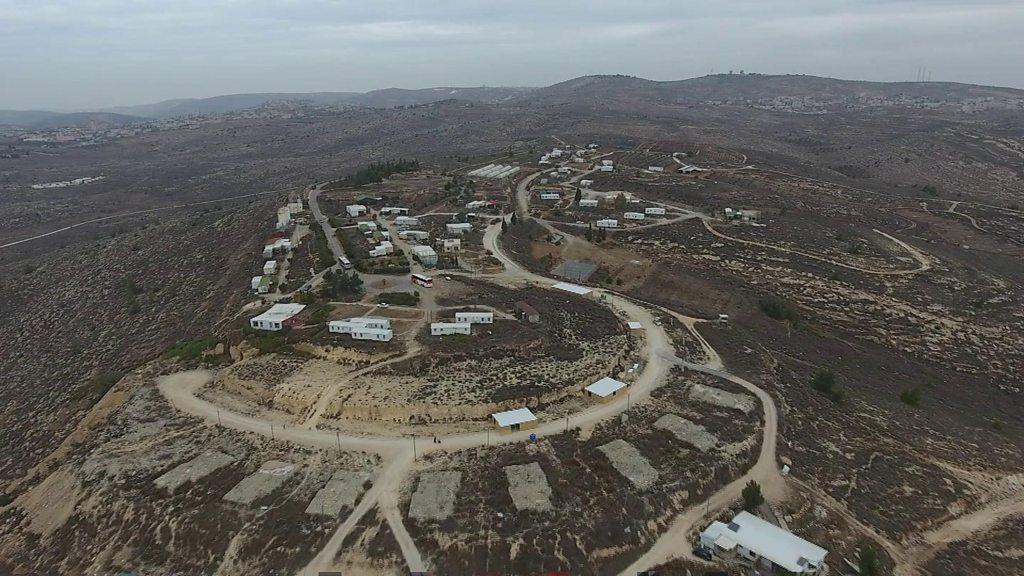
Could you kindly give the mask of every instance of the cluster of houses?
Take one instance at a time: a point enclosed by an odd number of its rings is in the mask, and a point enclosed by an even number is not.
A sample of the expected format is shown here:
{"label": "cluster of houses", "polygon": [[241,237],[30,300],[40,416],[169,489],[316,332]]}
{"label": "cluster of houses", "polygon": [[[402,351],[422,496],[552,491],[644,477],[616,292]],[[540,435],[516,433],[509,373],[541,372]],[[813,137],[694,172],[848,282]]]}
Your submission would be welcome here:
{"label": "cluster of houses", "polygon": [[596,143],[591,143],[585,148],[581,148],[574,151],[568,145],[566,149],[558,148],[554,148],[540,157],[538,164],[543,165],[549,165],[564,158],[573,162],[581,163],[586,162],[585,154],[595,150],[599,147]]}
{"label": "cluster of houses", "polygon": [[273,288],[279,269],[277,257],[282,255],[286,257],[290,254],[293,247],[288,230],[292,226],[295,216],[304,210],[302,201],[300,199],[288,203],[277,210],[276,231],[266,241],[261,255],[265,259],[261,275],[251,277],[251,290],[257,294],[268,294]]}
{"label": "cluster of houses", "polygon": [[390,319],[378,317],[357,317],[340,320],[328,321],[328,329],[330,333],[347,334],[354,340],[363,340],[387,342],[393,338],[393,333],[391,328]]}
{"label": "cluster of houses", "polygon": [[456,312],[454,322],[435,322],[430,324],[430,331],[432,336],[439,336],[460,334],[467,335],[471,334],[472,324],[493,324],[494,318],[492,312],[471,312]]}
{"label": "cluster of houses", "polygon": [[[530,409],[526,407],[494,413],[491,416],[496,428],[502,432],[509,433],[535,428],[538,423],[538,418]],[[610,377],[604,377],[585,387],[584,392],[587,397],[594,398],[601,402],[610,402],[627,388],[627,384]]]}

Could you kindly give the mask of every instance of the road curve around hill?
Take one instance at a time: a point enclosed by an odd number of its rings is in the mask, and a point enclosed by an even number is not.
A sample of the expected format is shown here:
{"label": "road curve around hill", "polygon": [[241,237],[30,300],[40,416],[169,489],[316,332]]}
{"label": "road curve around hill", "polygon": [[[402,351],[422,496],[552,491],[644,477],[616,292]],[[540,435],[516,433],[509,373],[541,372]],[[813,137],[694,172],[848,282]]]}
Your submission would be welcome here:
{"label": "road curve around hill", "polygon": [[[761,400],[765,413],[765,426],[760,456],[754,467],[743,476],[716,492],[708,501],[695,505],[679,516],[635,566],[653,566],[678,555],[680,538],[684,538],[709,508],[713,512],[731,504],[738,497],[744,483],[751,479],[759,480],[768,496],[780,495],[785,485],[775,465],[777,418],[775,406],[768,394],[751,383],[721,370],[718,356],[706,341],[700,339],[713,363],[709,366],[686,363],[676,357],[673,344],[648,307],[609,290],[595,289],[602,301],[643,326],[646,338],[644,367],[626,397],[608,403],[596,404],[565,419],[543,421],[532,430],[508,434],[491,434],[487,431],[439,436],[441,444],[420,442],[417,456],[437,450],[461,450],[487,445],[528,441],[532,433],[540,437],[562,433],[567,426],[587,426],[613,417],[626,410],[630,402],[641,401],[663,382],[673,366],[678,365],[733,381],[752,392]],[[410,571],[423,571],[425,565],[398,512],[398,489],[413,464],[412,438],[397,436],[365,436],[294,426],[285,426],[221,408],[197,395],[198,390],[212,380],[211,372],[196,370],[163,377],[157,381],[158,389],[175,408],[214,424],[315,448],[360,451],[381,455],[385,464],[373,487],[309,565],[300,573],[304,575],[330,569],[343,541],[364,514],[375,507],[379,508],[391,527]],[[526,284],[551,286],[555,281],[526,270],[505,254],[499,244],[500,225],[491,225],[484,235],[484,245],[506,267],[503,272],[486,276],[497,283],[514,286]],[[669,311],[692,330],[693,319]]]}

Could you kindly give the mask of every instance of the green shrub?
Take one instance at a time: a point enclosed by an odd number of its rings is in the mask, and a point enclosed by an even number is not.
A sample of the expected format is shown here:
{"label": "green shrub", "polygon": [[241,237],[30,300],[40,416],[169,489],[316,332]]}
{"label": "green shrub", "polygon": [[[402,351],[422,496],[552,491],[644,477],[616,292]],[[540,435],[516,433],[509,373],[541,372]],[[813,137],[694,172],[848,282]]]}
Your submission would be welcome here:
{"label": "green shrub", "polygon": [[793,306],[781,299],[774,297],[769,297],[759,301],[759,305],[763,313],[773,319],[780,321],[788,321],[795,324],[799,321],[799,315],[797,311]]}
{"label": "green shrub", "polygon": [[184,361],[189,361],[198,358],[204,351],[213,347],[217,344],[217,340],[212,338],[201,338],[201,339],[181,341],[169,349],[164,354],[164,358],[177,358]]}
{"label": "green shrub", "polygon": [[911,388],[903,390],[900,394],[900,400],[904,403],[911,406],[918,407],[923,397],[924,391],[919,385]]}
{"label": "green shrub", "polygon": [[418,304],[420,300],[419,292],[385,292],[380,294],[376,297],[376,301],[380,303],[385,303],[391,305],[414,306]]}
{"label": "green shrub", "polygon": [[835,403],[841,403],[845,398],[845,392],[836,382],[835,375],[831,370],[825,369],[819,369],[813,376],[811,382],[811,387],[822,394],[826,396]]}

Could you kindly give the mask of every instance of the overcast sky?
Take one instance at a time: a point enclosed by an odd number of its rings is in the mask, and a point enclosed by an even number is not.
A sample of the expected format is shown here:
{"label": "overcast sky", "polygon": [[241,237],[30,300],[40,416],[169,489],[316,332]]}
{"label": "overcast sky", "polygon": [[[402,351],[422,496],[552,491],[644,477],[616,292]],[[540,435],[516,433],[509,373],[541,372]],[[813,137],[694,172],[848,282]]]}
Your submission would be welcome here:
{"label": "overcast sky", "polygon": [[658,80],[679,79],[732,69],[771,73],[799,73],[869,80],[914,80],[923,65],[934,79],[1024,88],[1024,0],[966,1],[942,0],[758,0],[727,2],[676,0],[575,1],[571,0],[476,1],[300,0],[136,0],[0,0],[0,108],[68,110],[153,102],[165,99],[251,92],[363,91],[377,88],[496,85],[541,86],[588,74],[630,74]]}

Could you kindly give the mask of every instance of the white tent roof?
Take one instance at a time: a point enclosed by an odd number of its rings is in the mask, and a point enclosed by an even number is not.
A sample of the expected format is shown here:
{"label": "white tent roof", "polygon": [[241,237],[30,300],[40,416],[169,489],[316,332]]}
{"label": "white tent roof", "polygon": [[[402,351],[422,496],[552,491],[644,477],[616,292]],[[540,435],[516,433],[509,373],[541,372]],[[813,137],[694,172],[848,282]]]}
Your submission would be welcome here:
{"label": "white tent roof", "polygon": [[734,543],[750,550],[786,570],[798,573],[806,571],[808,563],[818,566],[822,565],[828,552],[824,549],[747,512],[743,511],[736,515],[729,525],[714,522],[704,533],[716,540],[721,539],[724,547],[728,547]]}
{"label": "white tent roof", "polygon": [[504,427],[537,420],[536,416],[527,408],[521,408],[519,409],[491,414],[499,426]]}
{"label": "white tent roof", "polygon": [[639,322],[633,321],[629,321],[627,324],[629,329],[632,330],[638,330],[643,328],[641,323]]}
{"label": "white tent roof", "polygon": [[606,397],[625,387],[625,383],[609,377],[605,377],[586,387],[585,390],[600,397]]}
{"label": "white tent roof", "polygon": [[553,286],[554,289],[562,290],[579,295],[586,295],[592,292],[592,289],[570,283],[561,282],[554,285]]}

